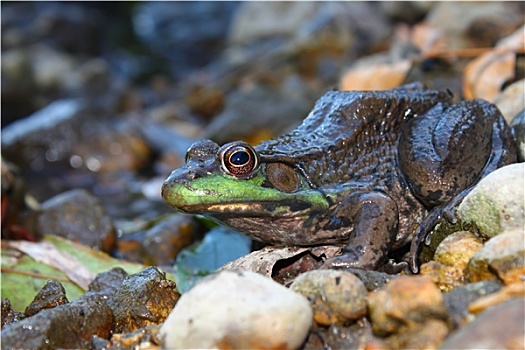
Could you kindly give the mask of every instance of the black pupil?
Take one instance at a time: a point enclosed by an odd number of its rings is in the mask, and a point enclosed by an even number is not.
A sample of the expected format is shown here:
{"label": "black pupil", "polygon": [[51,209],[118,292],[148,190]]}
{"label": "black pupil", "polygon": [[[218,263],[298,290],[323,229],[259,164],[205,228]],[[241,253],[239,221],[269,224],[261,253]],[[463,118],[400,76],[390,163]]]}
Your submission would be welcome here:
{"label": "black pupil", "polygon": [[249,160],[250,157],[248,153],[244,151],[236,151],[230,158],[230,162],[234,165],[240,166],[246,164]]}

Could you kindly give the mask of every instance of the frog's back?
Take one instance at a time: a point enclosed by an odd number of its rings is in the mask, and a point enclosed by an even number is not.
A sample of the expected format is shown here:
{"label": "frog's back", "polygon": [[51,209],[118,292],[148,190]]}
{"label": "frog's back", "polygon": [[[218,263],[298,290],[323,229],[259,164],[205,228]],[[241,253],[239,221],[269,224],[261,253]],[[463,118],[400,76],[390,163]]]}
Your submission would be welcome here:
{"label": "frog's back", "polygon": [[330,91],[318,100],[313,110],[298,128],[292,132],[262,143],[256,147],[262,156],[293,159],[294,163],[300,165],[308,175],[311,181],[319,186],[326,184],[343,183],[351,181],[367,182],[379,186],[378,181],[388,182],[391,177],[387,175],[395,169],[395,154],[400,131],[407,121],[423,113],[439,102],[449,103],[450,97],[447,93],[431,90],[398,90],[368,92],[364,91]]}

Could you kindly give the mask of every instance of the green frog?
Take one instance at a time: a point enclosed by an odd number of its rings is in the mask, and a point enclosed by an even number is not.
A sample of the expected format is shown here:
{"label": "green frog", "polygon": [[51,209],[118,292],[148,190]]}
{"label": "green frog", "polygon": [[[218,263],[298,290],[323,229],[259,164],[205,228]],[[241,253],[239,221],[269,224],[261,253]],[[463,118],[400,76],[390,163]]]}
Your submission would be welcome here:
{"label": "green frog", "polygon": [[367,269],[399,269],[408,262],[392,263],[389,254],[411,243],[409,263],[412,271],[418,272],[417,250],[436,223],[443,217],[455,221],[453,210],[478,180],[499,167],[516,161],[516,153],[509,127],[495,106],[483,100],[464,101],[453,104],[451,93],[408,86],[386,91],[331,91],[322,96],[300,126],[291,132],[253,147],[241,140],[220,146],[209,140],[196,141],[186,153],[186,165],[173,171],[162,186],[162,198],[178,211],[207,216],[265,243],[286,246],[342,245],[342,254],[326,260],[324,266],[330,268],[357,267]]}

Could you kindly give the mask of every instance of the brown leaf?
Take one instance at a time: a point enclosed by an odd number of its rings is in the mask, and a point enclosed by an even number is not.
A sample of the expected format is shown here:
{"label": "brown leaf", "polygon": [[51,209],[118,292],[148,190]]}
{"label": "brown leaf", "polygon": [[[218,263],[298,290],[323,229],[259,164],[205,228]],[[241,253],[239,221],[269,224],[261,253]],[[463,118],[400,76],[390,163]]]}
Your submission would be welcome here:
{"label": "brown leaf", "polygon": [[495,49],[475,59],[469,63],[465,69],[463,77],[463,93],[466,99],[482,98],[492,102],[500,94],[503,84],[514,77],[516,60],[516,52],[523,52],[525,48],[525,25],[507,37],[500,40]]}
{"label": "brown leaf", "polygon": [[359,66],[352,68],[345,73],[342,78],[340,84],[340,90],[346,91],[353,90],[386,90],[394,88],[402,84],[404,81],[408,72],[412,64],[410,59],[404,59],[391,63],[383,63],[366,66]]}
{"label": "brown leaf", "polygon": [[341,252],[341,247],[333,246],[322,246],[318,247],[266,247],[260,250],[253,252],[238,259],[228,263],[220,268],[218,271],[235,269],[233,270],[245,270],[259,273],[271,278],[274,271],[274,267],[278,262],[296,257],[306,252],[307,252],[316,257],[324,256],[326,258],[333,257]]}

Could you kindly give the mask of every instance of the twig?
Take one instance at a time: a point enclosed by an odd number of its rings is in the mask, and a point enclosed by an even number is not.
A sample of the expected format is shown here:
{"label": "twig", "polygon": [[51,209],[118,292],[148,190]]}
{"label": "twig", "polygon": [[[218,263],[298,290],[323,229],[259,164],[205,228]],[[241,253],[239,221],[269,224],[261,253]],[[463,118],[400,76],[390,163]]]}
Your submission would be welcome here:
{"label": "twig", "polygon": [[71,282],[68,278],[49,275],[46,275],[34,272],[16,270],[2,267],[1,270],[2,273],[10,273],[28,276],[44,279],[48,279],[60,281],[65,282]]}

